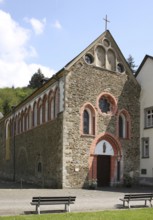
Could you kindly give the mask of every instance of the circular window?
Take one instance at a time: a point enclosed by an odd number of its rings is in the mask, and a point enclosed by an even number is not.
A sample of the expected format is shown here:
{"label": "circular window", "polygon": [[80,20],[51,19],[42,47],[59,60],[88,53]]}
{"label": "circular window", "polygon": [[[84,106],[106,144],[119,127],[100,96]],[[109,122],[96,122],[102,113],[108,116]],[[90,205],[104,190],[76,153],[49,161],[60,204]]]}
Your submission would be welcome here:
{"label": "circular window", "polygon": [[125,71],[124,66],[120,63],[118,63],[117,67],[117,71],[121,73],[123,73]]}
{"label": "circular window", "polygon": [[107,93],[103,93],[98,99],[98,106],[99,112],[103,114],[103,113],[108,114],[115,114],[117,109],[117,103],[115,99],[111,94]]}
{"label": "circular window", "polygon": [[112,103],[110,103],[108,98],[104,96],[102,96],[99,101],[99,107],[102,113],[106,113],[110,112],[111,104]]}
{"label": "circular window", "polygon": [[104,39],[103,42],[104,46],[109,47],[110,46],[110,42],[106,39]]}
{"label": "circular window", "polygon": [[94,61],[94,57],[90,54],[86,54],[84,58],[87,64],[92,64]]}

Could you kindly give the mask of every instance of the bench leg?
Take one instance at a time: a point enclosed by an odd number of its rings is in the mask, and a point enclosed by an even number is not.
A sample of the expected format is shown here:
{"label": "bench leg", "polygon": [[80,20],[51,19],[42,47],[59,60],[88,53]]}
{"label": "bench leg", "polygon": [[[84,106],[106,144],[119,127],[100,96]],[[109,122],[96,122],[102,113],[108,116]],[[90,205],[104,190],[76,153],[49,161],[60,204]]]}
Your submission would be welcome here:
{"label": "bench leg", "polygon": [[125,201],[123,201],[123,207],[125,207]]}
{"label": "bench leg", "polygon": [[147,206],[147,200],[145,200],[145,206]]}
{"label": "bench leg", "polygon": [[129,210],[130,208],[130,204],[128,200],[127,202]]}
{"label": "bench leg", "polygon": [[152,206],[151,199],[150,201],[149,199],[150,205],[151,208]]}
{"label": "bench leg", "polygon": [[70,205],[69,204],[65,204],[65,210],[66,212],[70,212]]}
{"label": "bench leg", "polygon": [[36,211],[39,215],[40,213],[40,206],[36,205]]}
{"label": "bench leg", "polygon": [[68,212],[70,212],[70,204],[68,204]]}

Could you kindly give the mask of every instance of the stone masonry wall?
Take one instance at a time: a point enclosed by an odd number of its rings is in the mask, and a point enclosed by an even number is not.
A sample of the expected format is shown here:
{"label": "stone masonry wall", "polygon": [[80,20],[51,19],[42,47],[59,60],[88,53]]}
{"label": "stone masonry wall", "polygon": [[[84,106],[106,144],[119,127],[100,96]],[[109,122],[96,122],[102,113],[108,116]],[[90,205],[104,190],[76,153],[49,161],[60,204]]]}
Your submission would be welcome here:
{"label": "stone masonry wall", "polygon": [[[83,187],[86,183],[88,176],[89,169],[88,168],[89,153],[91,144],[97,135],[103,132],[108,132],[115,136],[116,136],[116,132],[117,114],[121,109],[126,109],[130,115],[131,121],[131,140],[119,140],[122,146],[124,169],[124,173],[132,171],[136,178],[139,174],[139,119],[140,115],[139,110],[139,101],[140,87],[133,79],[125,74],[116,73],[92,66],[85,63],[82,59],[81,62],[76,64],[66,77],[65,100],[64,125],[64,138],[63,147],[64,156],[63,160],[64,164],[63,169],[63,187]],[[96,109],[97,113],[97,133],[95,137],[91,136],[81,136],[80,131],[80,124],[81,120],[80,109],[86,102],[90,102]],[[98,113],[96,106],[97,97],[103,92],[109,92],[116,98],[118,107],[117,113],[112,117],[105,117]]]}
{"label": "stone masonry wall", "polygon": [[[33,183],[42,186],[46,186],[52,188],[62,188],[62,130],[63,126],[62,124],[63,116],[61,112],[56,119],[32,129],[19,135],[15,136],[15,180],[17,181],[24,180],[22,181]],[[5,160],[5,142],[1,148],[0,146],[0,167],[3,167],[0,170],[0,177],[2,178],[13,179],[14,172],[14,168],[13,163],[14,163],[13,148],[13,138],[11,141],[11,156],[10,160]],[[42,166],[38,170],[38,164]],[[3,140],[5,141],[5,137]]]}

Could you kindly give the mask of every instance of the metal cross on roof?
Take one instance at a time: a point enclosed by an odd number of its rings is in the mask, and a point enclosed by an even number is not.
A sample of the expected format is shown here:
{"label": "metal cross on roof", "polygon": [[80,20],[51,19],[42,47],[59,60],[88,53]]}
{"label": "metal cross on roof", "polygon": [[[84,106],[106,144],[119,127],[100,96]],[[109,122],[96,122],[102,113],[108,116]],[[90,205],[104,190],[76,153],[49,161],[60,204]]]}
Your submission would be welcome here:
{"label": "metal cross on roof", "polygon": [[107,29],[107,23],[110,22],[107,18],[107,14],[105,18],[102,19],[105,21],[105,32]]}

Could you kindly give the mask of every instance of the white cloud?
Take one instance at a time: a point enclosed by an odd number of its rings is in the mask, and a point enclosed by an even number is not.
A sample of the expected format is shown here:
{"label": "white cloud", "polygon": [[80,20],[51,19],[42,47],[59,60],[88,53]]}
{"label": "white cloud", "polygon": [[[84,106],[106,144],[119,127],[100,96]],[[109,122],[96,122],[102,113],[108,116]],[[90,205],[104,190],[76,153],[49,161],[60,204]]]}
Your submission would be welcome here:
{"label": "white cloud", "polygon": [[34,29],[35,34],[38,35],[42,34],[44,31],[44,30],[46,23],[46,18],[41,19],[43,20],[39,20],[35,18],[28,19],[30,18],[25,18],[25,21],[31,24],[33,29]]}
{"label": "white cloud", "polygon": [[13,87],[11,86],[19,87],[23,87],[28,85],[31,78],[34,73],[36,73],[39,68],[40,68],[45,77],[51,77],[55,72],[55,71],[44,66],[37,64],[26,64],[24,61],[20,62],[10,62],[10,63],[0,60],[0,87]]}
{"label": "white cloud", "polygon": [[18,87],[27,86],[31,77],[39,68],[41,69],[43,74],[48,77],[51,77],[52,75],[55,71],[52,70],[48,68],[38,64],[27,64],[26,61],[29,57],[33,57],[37,56],[37,53],[34,47],[30,45],[29,40],[30,42],[30,32],[29,30],[22,27],[16,22],[11,18],[10,14],[7,13],[1,10],[0,11],[0,65],[0,87],[9,87],[13,86]]}
{"label": "white cloud", "polygon": [[30,56],[36,56],[36,52],[34,48],[32,46],[28,46],[28,44],[27,44],[30,39],[30,31],[27,29],[23,28],[16,22],[11,18],[10,14],[7,13],[1,10],[0,11],[0,20],[4,22],[0,22],[0,59],[7,60],[11,60],[12,62],[17,60],[17,61],[25,59]]}
{"label": "white cloud", "polygon": [[62,27],[59,21],[57,19],[52,26],[57,29],[62,29]]}

